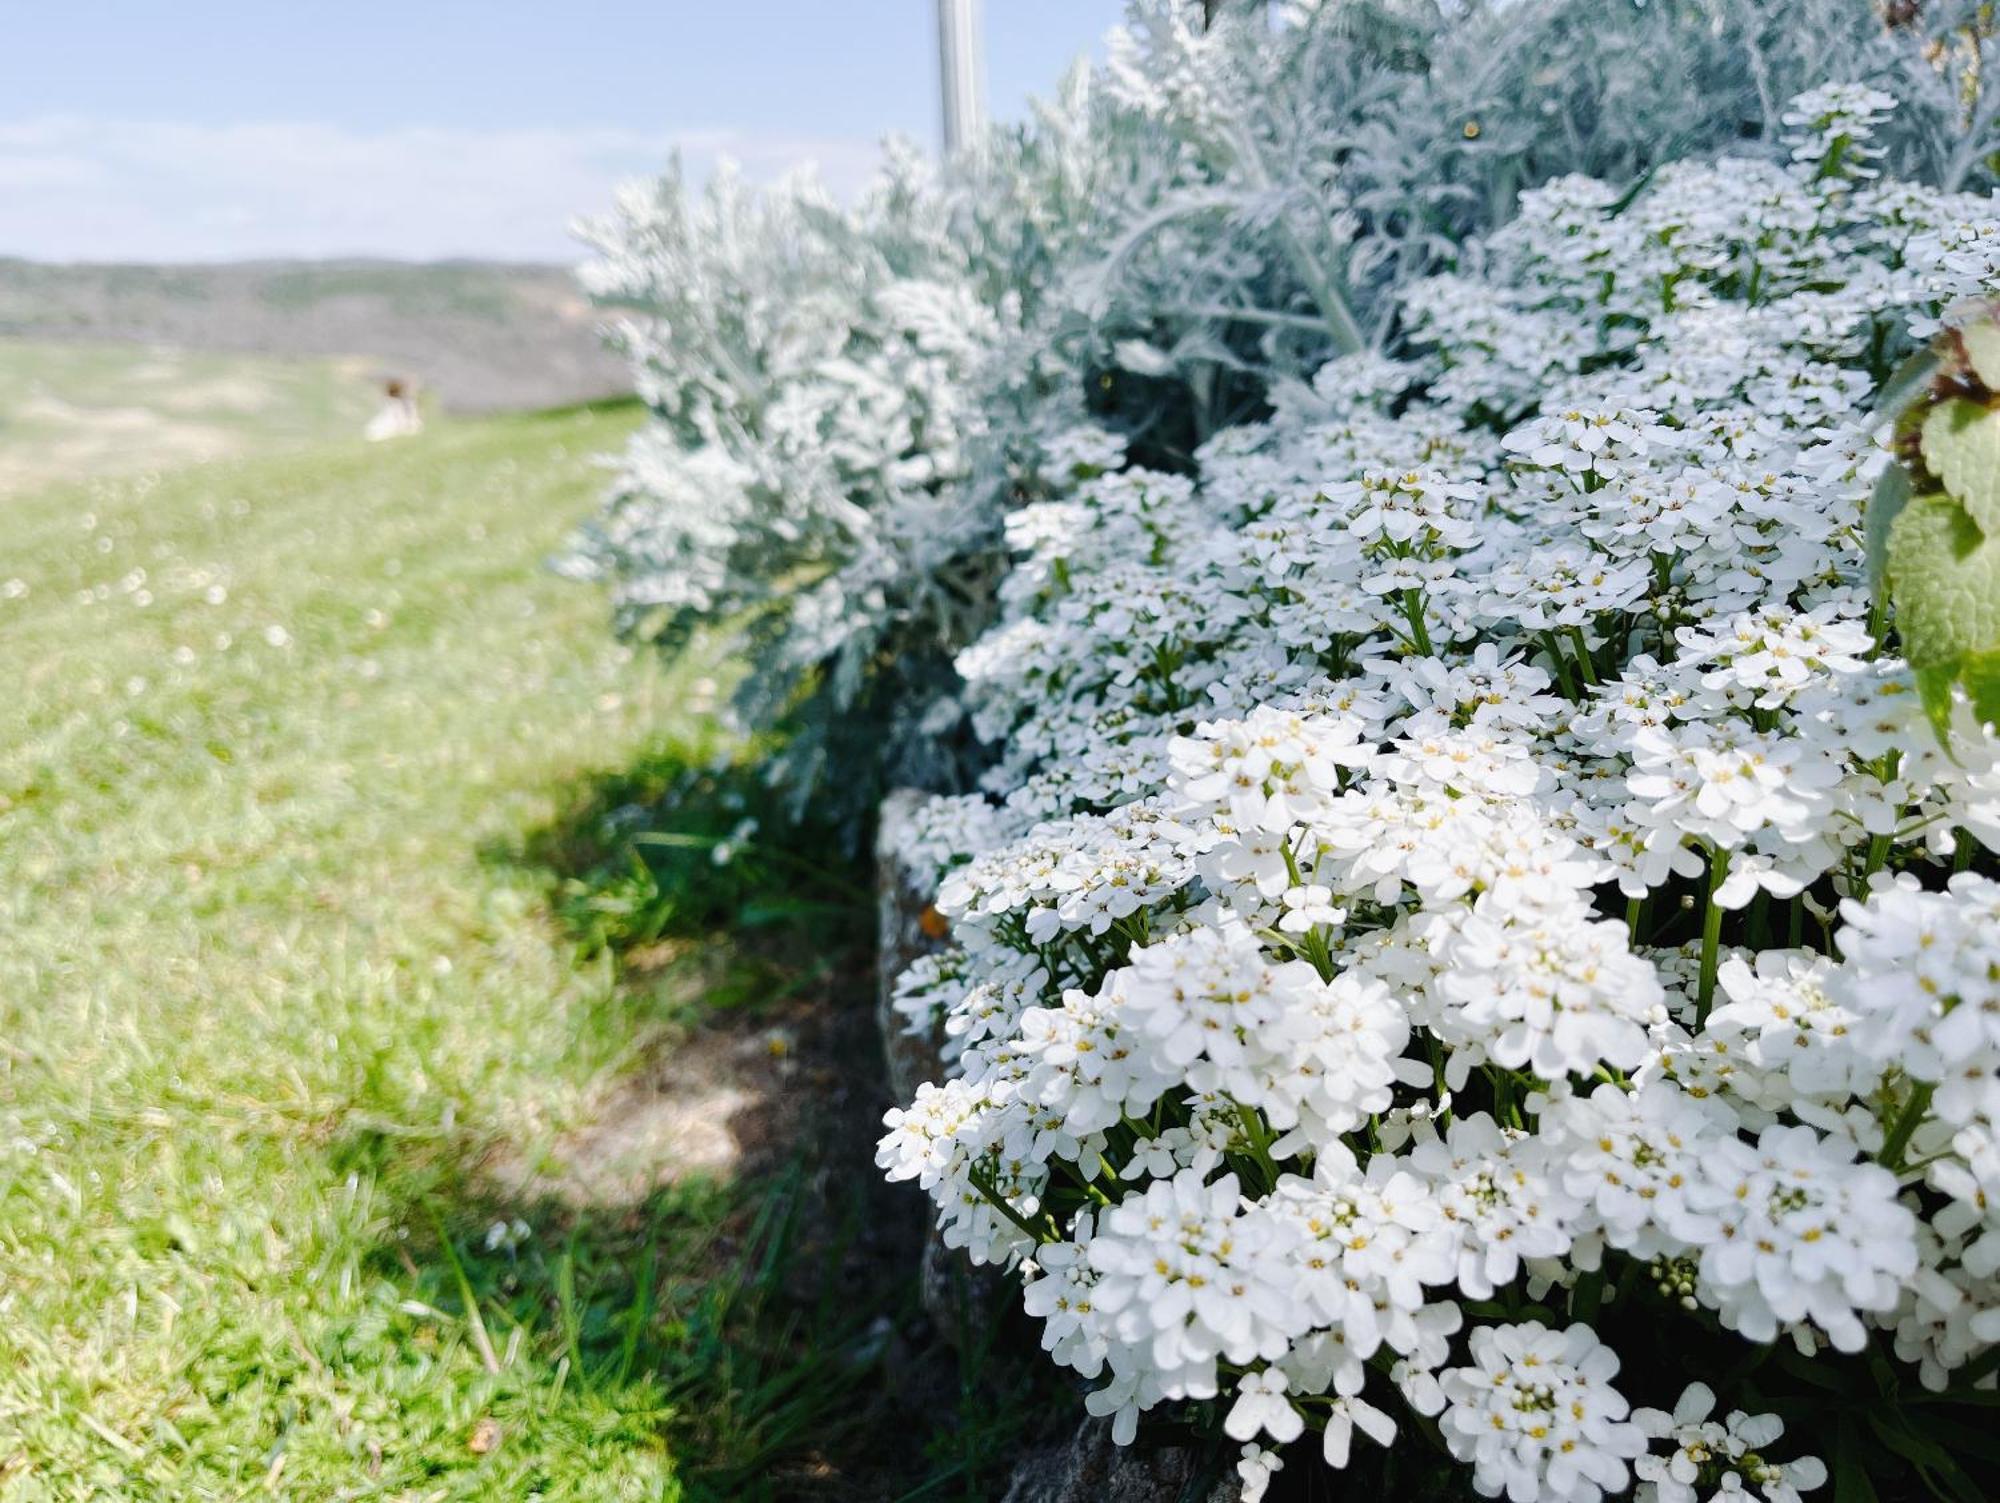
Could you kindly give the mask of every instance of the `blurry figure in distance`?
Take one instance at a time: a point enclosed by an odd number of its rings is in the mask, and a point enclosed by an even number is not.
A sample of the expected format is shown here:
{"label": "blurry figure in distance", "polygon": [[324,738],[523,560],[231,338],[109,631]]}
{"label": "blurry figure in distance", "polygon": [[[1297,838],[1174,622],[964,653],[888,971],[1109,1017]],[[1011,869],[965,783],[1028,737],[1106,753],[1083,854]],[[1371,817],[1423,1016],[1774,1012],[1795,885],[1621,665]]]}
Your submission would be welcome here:
{"label": "blurry figure in distance", "polygon": [[368,423],[364,431],[365,438],[370,441],[380,441],[414,435],[422,431],[423,422],[414,393],[413,384],[401,378],[390,378],[384,384],[385,404]]}

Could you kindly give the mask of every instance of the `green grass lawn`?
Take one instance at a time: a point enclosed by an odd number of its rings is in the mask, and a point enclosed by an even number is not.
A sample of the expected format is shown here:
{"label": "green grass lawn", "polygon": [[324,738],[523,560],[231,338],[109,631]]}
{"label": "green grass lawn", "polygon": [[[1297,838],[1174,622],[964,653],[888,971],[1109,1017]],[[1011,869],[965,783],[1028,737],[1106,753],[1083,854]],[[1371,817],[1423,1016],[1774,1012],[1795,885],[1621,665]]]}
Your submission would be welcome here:
{"label": "green grass lawn", "polygon": [[[601,482],[592,457],[619,443],[635,415],[587,411],[446,426],[414,441],[198,467],[163,478],[46,490],[8,502],[0,567],[0,1477],[0,1499],[648,1499],[680,1496],[670,1449],[690,1325],[730,1313],[713,1302],[677,1311],[670,1273],[755,1242],[732,1233],[727,1192],[699,1179],[597,1220],[509,1201],[481,1177],[495,1159],[535,1164],[686,1007],[687,977],[620,986],[607,960],[583,960],[549,911],[556,876],[518,853],[577,797],[578,780],[624,768],[668,731],[698,732],[686,681],[612,642],[599,596],[540,567]],[[488,1248],[484,1228],[526,1212],[527,1241]]]}

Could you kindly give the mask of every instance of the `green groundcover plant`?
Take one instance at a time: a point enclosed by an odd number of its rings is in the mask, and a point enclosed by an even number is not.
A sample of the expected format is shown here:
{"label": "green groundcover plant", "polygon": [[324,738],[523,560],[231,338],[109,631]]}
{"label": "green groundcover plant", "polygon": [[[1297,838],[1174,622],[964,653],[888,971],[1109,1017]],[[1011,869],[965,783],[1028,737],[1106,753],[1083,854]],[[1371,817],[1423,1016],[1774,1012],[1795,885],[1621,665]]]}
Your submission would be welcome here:
{"label": "green groundcover plant", "polygon": [[[1990,323],[1974,295],[2000,282],[2000,204],[1884,176],[1874,141],[1894,101],[1862,85],[1825,85],[1788,104],[1786,157],[1681,161],[1633,191],[1571,175],[1526,195],[1510,224],[1400,295],[1406,353],[1336,358],[1264,422],[1216,433],[1190,475],[1110,468],[1010,517],[1002,620],[958,659],[975,725],[999,750],[981,793],[934,799],[893,836],[911,880],[934,891],[954,942],[901,977],[896,1005],[952,1062],[889,1120],[879,1162],[932,1197],[945,1243],[1014,1271],[1047,1350],[1128,1443],[1147,1412],[1174,1407],[1236,1440],[1247,1499],[1305,1450],[1343,1469],[1363,1442],[1435,1447],[1482,1493],[1516,1500],[1794,1498],[1831,1480],[1842,1500],[1915,1486],[1967,1503],[1986,1496],[2000,1452],[1978,1427],[2000,1364],[2000,756],[1983,677],[2000,591],[1986,571]],[[1870,591],[1864,506],[1893,457],[1877,395],[1915,343],[1935,340],[1946,363],[1906,430],[1915,494],[1887,530],[1892,616]]]}

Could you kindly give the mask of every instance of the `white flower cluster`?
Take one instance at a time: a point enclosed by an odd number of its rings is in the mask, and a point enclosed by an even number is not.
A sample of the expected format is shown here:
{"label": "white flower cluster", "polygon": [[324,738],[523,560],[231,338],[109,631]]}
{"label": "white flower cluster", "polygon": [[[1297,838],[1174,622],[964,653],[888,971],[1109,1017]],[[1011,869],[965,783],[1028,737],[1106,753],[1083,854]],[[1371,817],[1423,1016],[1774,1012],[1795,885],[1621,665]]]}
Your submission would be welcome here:
{"label": "white flower cluster", "polygon": [[[1827,75],[1896,85],[1904,106],[1867,137],[1881,109],[1869,88],[1824,92],[1793,107],[1801,160],[1834,160],[1847,175],[1933,163],[1955,185],[1989,174],[2000,136],[1991,27],[1961,17],[1974,0],[1911,4],[1892,30],[1861,0],[1292,0],[1280,5],[1193,6],[1188,0],[1126,0],[1127,18],[1096,70],[1077,69],[1025,122],[1001,124],[941,175],[893,149],[878,187],[847,205],[800,181],[753,193],[725,173],[690,195],[677,169],[581,228],[596,253],[583,283],[612,316],[651,416],[567,566],[612,585],[621,630],[674,646],[702,628],[740,634],[747,663],[733,700],[753,728],[789,727],[774,770],[816,809],[865,816],[880,777],[950,787],[964,770],[951,724],[950,655],[986,628],[996,607],[1004,512],[1082,468],[1114,466],[1117,447],[1064,441],[1085,407],[1177,450],[1231,411],[1325,399],[1304,382],[1330,354],[1360,352],[1397,288],[1443,264],[1510,210],[1514,188],[1582,171],[1625,182],[1661,165],[1661,153],[1737,142],[1747,121],[1776,136],[1783,97]],[[1904,226],[1939,264],[1971,265],[1988,253],[1974,228],[1953,222]],[[1360,354],[1335,401],[1396,366]],[[1794,202],[1740,204],[1785,228]],[[1551,323],[1548,339],[1584,354],[1578,331]]]}
{"label": "white flower cluster", "polygon": [[1767,1503],[1800,1503],[1800,1494],[1824,1484],[1828,1471],[1817,1457],[1803,1457],[1788,1463],[1774,1462],[1760,1453],[1783,1434],[1784,1423],[1773,1414],[1754,1416],[1734,1410],[1719,1423],[1711,1418],[1717,1398],[1709,1385],[1698,1382],[1689,1385],[1670,1413],[1651,1408],[1634,1411],[1633,1421],[1650,1439],[1670,1441],[1673,1448],[1668,1455],[1651,1454],[1637,1461],[1636,1470],[1642,1481],[1636,1495],[1640,1503],[1714,1503],[1759,1496]]}
{"label": "white flower cluster", "polygon": [[2000,1338],[2000,741],[1963,707],[1941,747],[1870,609],[1860,535],[1861,503],[1886,459],[1868,403],[1914,330],[2000,271],[2000,205],[1883,179],[1868,144],[1881,99],[1835,88],[1796,101],[1791,161],[1676,165],[1633,196],[1573,178],[1534,193],[1464,271],[1410,289],[1405,358],[1337,360],[1269,423],[1212,438],[1195,479],[1127,469],[1015,517],[1006,617],[959,661],[976,727],[999,748],[985,803],[942,801],[912,828],[911,869],[934,875],[953,944],[905,977],[899,1006],[946,1040],[954,1074],[889,1116],[880,1163],[933,1196],[948,1243],[1018,1270],[1050,1355],[1094,1384],[1087,1403],[1129,1441],[1140,1413],[1169,1401],[1214,1404],[1255,1498],[1306,1428],[1344,1466],[1355,1432],[1384,1443],[1411,1410],[1495,1497],[1592,1500],[1640,1482],[1665,1503],[1755,1490],[1786,1503],[1825,1469],[1763,1455],[1778,1429],[1689,1392],[1670,1414],[1630,1407],[1610,1338],[1664,1319],[1701,1341],[1892,1357],[1941,1391]]}

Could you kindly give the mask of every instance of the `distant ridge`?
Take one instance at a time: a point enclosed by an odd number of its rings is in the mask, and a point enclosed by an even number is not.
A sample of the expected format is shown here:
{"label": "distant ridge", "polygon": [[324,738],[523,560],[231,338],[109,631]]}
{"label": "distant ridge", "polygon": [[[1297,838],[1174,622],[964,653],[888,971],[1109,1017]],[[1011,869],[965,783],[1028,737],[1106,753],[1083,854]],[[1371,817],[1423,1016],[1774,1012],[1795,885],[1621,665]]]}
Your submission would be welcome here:
{"label": "distant ridge", "polygon": [[601,345],[597,319],[565,267],[466,260],[414,263],[362,259],[178,265],[55,264],[0,257],[0,338],[88,343],[138,343],[196,350],[302,357],[359,356],[380,364],[382,374],[413,375],[446,410],[479,412],[567,405],[624,393],[630,385],[623,363]]}

